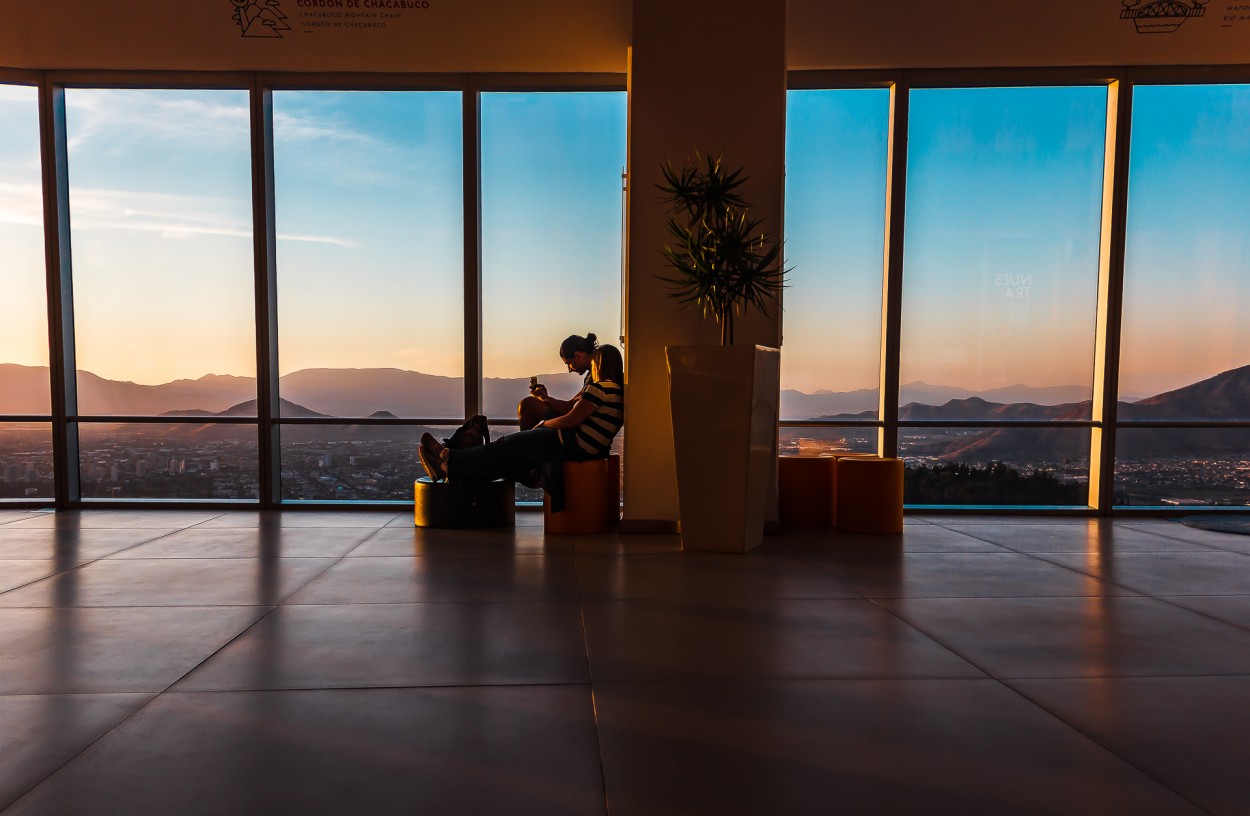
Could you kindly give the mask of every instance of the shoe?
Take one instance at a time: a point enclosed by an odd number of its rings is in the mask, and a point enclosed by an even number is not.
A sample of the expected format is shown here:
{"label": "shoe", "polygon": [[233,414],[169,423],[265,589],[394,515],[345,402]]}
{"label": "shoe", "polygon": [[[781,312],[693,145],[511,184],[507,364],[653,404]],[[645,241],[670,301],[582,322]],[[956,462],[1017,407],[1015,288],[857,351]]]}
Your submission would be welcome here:
{"label": "shoe", "polygon": [[430,433],[426,432],[421,437],[418,453],[421,462],[431,480],[435,482],[445,481],[447,477],[446,470],[442,460],[442,453],[445,448]]}

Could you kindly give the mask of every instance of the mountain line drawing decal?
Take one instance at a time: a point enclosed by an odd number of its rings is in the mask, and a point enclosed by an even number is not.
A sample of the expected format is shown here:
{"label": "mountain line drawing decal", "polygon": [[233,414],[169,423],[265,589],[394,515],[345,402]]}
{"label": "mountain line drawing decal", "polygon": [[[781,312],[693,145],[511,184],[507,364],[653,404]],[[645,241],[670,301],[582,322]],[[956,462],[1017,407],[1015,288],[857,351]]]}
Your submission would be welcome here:
{"label": "mountain line drawing decal", "polygon": [[234,9],[232,19],[240,28],[242,37],[271,38],[283,38],[282,31],[292,30],[286,22],[286,15],[280,10],[280,0],[229,0]]}

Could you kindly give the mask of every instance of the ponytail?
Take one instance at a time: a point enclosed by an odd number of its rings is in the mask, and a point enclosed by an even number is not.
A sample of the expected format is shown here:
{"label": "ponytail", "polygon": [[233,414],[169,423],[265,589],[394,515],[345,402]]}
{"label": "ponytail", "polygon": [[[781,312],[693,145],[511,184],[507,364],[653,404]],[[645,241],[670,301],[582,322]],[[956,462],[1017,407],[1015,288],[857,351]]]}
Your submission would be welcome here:
{"label": "ponytail", "polygon": [[559,349],[559,356],[563,359],[570,359],[574,353],[581,352],[592,355],[598,346],[597,338],[594,333],[590,333],[584,337],[576,335],[571,335],[562,342]]}

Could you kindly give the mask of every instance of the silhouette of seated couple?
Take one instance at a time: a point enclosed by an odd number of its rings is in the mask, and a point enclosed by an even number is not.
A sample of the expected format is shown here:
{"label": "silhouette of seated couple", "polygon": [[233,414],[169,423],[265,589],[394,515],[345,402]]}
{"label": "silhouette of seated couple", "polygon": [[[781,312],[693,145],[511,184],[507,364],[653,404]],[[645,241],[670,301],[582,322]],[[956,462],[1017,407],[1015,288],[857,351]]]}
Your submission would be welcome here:
{"label": "silhouette of seated couple", "polygon": [[504,478],[532,487],[543,486],[552,497],[552,509],[557,512],[563,507],[562,462],[607,458],[613,440],[623,425],[624,412],[623,359],[618,349],[611,345],[599,345],[594,334],[570,336],[560,345],[559,356],[569,371],[585,375],[582,389],[568,401],[550,397],[545,386],[532,381],[530,394],[518,403],[519,432],[491,441],[486,416],[474,415],[442,443],[427,431],[420,440],[419,457],[432,481],[488,481]]}

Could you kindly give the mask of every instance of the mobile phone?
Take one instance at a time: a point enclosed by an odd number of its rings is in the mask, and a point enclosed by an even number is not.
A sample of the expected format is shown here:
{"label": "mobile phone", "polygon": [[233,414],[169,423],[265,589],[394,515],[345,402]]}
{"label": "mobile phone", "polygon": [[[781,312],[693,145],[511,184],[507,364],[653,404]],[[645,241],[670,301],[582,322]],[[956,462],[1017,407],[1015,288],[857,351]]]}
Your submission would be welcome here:
{"label": "mobile phone", "polygon": [[537,389],[539,385],[537,376],[532,376],[530,379],[530,388],[531,392]]}

